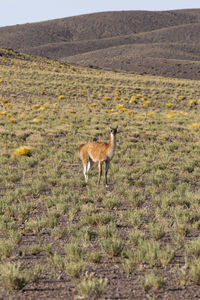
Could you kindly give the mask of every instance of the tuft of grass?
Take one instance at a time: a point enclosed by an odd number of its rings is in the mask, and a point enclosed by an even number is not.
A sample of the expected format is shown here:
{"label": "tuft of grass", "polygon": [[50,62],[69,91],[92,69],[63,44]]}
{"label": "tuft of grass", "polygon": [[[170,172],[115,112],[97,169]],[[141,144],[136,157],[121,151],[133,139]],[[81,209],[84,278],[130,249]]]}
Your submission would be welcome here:
{"label": "tuft of grass", "polygon": [[110,210],[119,208],[121,204],[120,200],[115,198],[105,198],[103,201],[104,206],[108,209]]}
{"label": "tuft of grass", "polygon": [[88,261],[94,263],[100,263],[102,256],[103,255],[99,252],[97,251],[94,251],[90,252],[87,256]]}
{"label": "tuft of grass", "polygon": [[144,239],[144,235],[145,236],[143,232],[141,230],[137,230],[136,228],[136,230],[129,233],[129,239],[130,243],[134,246],[138,246],[140,242],[141,243]]}
{"label": "tuft of grass", "polygon": [[82,248],[75,242],[76,243],[69,243],[65,245],[65,251],[67,255],[67,260],[70,261],[79,261],[83,259],[85,255],[85,250]]}
{"label": "tuft of grass", "polygon": [[[143,252],[144,254],[144,259],[146,263],[147,263],[152,267],[161,265],[160,264],[159,254],[161,247],[161,246],[159,242],[144,241],[139,245],[139,249],[138,250]],[[141,250],[140,248],[141,246]]]}
{"label": "tuft of grass", "polygon": [[127,274],[131,274],[136,267],[136,263],[132,260],[128,258],[126,258],[123,260],[123,264],[122,264],[124,269]]}
{"label": "tuft of grass", "polygon": [[90,299],[97,299],[101,297],[101,296],[104,292],[108,284],[108,280],[107,279],[91,277],[92,276],[86,276],[88,277],[84,277],[81,282],[77,285],[76,289],[81,297],[87,297]]}
{"label": "tuft of grass", "polygon": [[109,223],[112,219],[112,216],[108,213],[100,212],[102,213],[92,213],[91,215],[85,216],[84,217],[82,220],[83,224],[87,224],[95,226],[97,225],[101,225]]}
{"label": "tuft of grass", "polygon": [[76,278],[78,278],[79,277],[82,271],[84,271],[85,267],[86,267],[86,263],[83,261],[80,260],[78,261],[65,262],[64,269],[65,273],[71,277]]}
{"label": "tuft of grass", "polygon": [[102,225],[98,227],[98,233],[100,237],[102,237],[107,238],[116,236],[117,234],[116,224],[113,222],[112,222],[107,225]]}
{"label": "tuft of grass", "polygon": [[14,290],[21,290],[29,281],[30,274],[25,274],[25,272],[20,271],[20,268],[21,264],[19,263],[12,263],[8,262],[1,265],[1,279],[5,288],[7,289]]}
{"label": "tuft of grass", "polygon": [[190,268],[190,275],[192,280],[195,284],[200,285],[200,259],[196,259],[191,263]]}
{"label": "tuft of grass", "polygon": [[7,262],[7,263],[0,264],[1,272],[0,276],[3,283],[4,288],[12,290],[20,290],[24,288],[29,282],[33,282],[38,280],[41,276],[44,271],[43,267],[39,266],[41,265],[36,265],[33,270],[27,270],[29,269],[21,270],[21,264],[20,262],[16,263]]}
{"label": "tuft of grass", "polygon": [[200,238],[197,239],[192,241],[188,244],[186,246],[186,251],[190,254],[194,255],[195,258],[199,258],[200,256]]}
{"label": "tuft of grass", "polygon": [[24,254],[29,255],[33,255],[35,256],[39,254],[43,251],[43,247],[39,244],[32,244],[34,245],[30,245],[25,248],[24,249]]}
{"label": "tuft of grass", "polygon": [[113,237],[109,238],[103,238],[101,241],[101,246],[104,251],[110,256],[120,256],[123,250],[125,245],[123,241],[120,239],[116,237]]}
{"label": "tuft of grass", "polygon": [[148,227],[151,235],[153,239],[158,240],[165,236],[165,230],[163,225],[161,224],[154,223],[150,223]]}
{"label": "tuft of grass", "polygon": [[53,254],[53,255],[48,258],[48,262],[56,269],[60,270],[64,270],[65,268],[65,259],[58,254],[56,253]]}
{"label": "tuft of grass", "polygon": [[183,265],[182,267],[177,267],[176,270],[178,277],[180,286],[185,286],[188,280],[188,274],[189,276],[188,267],[187,265]]}
{"label": "tuft of grass", "polygon": [[97,235],[97,232],[88,226],[84,227],[79,230],[77,235],[83,242],[88,243],[88,241],[92,241],[96,239]]}
{"label": "tuft of grass", "polygon": [[175,255],[175,251],[168,243],[167,246],[159,251],[159,258],[162,266],[165,267],[172,261]]}
{"label": "tuft of grass", "polygon": [[0,240],[0,262],[3,259],[7,258],[11,256],[16,245],[14,242],[9,239],[7,240],[2,240],[4,239]]}
{"label": "tuft of grass", "polygon": [[57,239],[62,239],[66,234],[66,233],[65,229],[64,229],[59,226],[55,226],[55,227],[51,229],[51,237],[52,235],[55,239],[59,240]]}
{"label": "tuft of grass", "polygon": [[159,290],[165,286],[165,282],[163,278],[161,276],[157,275],[153,274],[155,273],[151,273],[146,275],[145,274],[144,280],[142,282],[142,286],[145,292],[147,292],[152,289],[155,290]]}

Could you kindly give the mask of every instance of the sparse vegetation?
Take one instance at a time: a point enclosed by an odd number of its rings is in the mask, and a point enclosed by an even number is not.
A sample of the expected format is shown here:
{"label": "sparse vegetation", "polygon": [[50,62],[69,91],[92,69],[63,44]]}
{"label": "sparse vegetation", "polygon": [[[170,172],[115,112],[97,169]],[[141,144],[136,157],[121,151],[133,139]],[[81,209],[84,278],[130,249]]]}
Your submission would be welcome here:
{"label": "sparse vegetation", "polygon": [[[2,50],[0,74],[0,159],[1,166],[0,183],[0,262],[1,266],[0,291],[2,297],[26,298],[37,297],[58,297],[121,298],[135,298],[156,297],[159,292],[159,299],[170,298],[195,298],[199,288],[200,227],[199,206],[200,199],[199,160],[200,148],[199,127],[193,124],[200,124],[199,110],[200,82],[113,72],[61,64],[57,62],[25,55],[21,57],[10,50]],[[98,188],[96,182],[98,168],[92,168],[89,183],[85,183],[78,151],[78,146],[89,141],[106,140],[111,125],[119,127],[118,143],[109,172],[109,185],[106,189],[102,183]],[[16,155],[15,151],[24,145],[32,150],[30,154]],[[190,100],[195,100],[196,105],[188,105]],[[166,107],[166,103],[172,103],[173,107]],[[12,115],[16,122],[9,122]],[[41,122],[32,122],[36,118]]]}

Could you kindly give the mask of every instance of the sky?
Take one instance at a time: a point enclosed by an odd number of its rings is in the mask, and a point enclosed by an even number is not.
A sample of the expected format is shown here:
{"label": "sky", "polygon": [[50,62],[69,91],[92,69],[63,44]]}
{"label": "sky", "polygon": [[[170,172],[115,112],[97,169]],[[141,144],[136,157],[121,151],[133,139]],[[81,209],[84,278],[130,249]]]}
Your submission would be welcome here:
{"label": "sky", "polygon": [[166,1],[158,0],[124,0],[120,1],[116,0],[102,0],[98,1],[92,0],[1,0],[0,11],[0,27],[4,26],[28,23],[37,22],[54,19],[90,13],[105,11],[135,10],[151,10],[156,11],[180,9],[193,8],[200,8],[200,0],[170,0]]}

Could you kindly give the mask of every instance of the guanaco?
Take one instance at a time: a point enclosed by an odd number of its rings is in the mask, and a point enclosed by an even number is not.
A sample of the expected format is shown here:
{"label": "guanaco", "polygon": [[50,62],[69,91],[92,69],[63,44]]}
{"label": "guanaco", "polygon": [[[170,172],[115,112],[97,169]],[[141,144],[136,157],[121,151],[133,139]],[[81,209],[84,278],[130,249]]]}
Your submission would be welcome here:
{"label": "guanaco", "polygon": [[80,157],[82,161],[83,165],[83,171],[85,179],[86,184],[88,180],[88,173],[91,166],[94,162],[98,162],[99,172],[98,180],[98,184],[100,184],[101,177],[102,173],[102,165],[104,161],[105,163],[105,185],[108,186],[107,183],[107,175],[110,162],[114,154],[116,146],[116,137],[118,126],[115,128],[110,128],[110,132],[109,143],[101,142],[90,142],[85,144],[81,144],[79,148]]}

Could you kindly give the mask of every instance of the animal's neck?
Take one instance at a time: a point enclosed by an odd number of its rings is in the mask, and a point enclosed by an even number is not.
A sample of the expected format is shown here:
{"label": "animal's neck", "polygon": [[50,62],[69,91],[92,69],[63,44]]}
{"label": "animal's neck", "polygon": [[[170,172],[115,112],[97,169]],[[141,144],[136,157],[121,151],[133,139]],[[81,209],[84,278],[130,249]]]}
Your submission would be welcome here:
{"label": "animal's neck", "polygon": [[116,135],[113,135],[111,132],[109,139],[109,144],[110,148],[114,150],[116,146]]}

